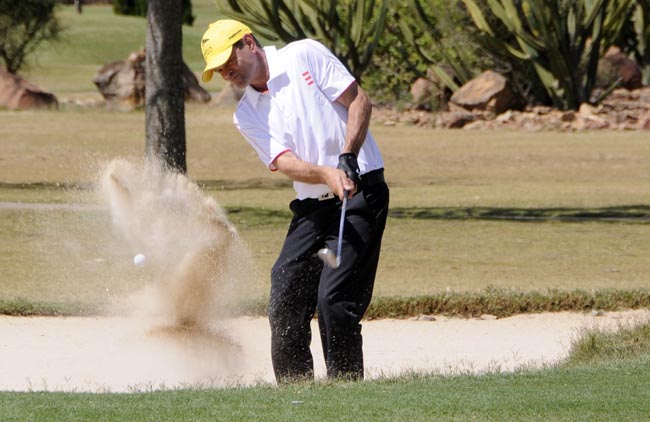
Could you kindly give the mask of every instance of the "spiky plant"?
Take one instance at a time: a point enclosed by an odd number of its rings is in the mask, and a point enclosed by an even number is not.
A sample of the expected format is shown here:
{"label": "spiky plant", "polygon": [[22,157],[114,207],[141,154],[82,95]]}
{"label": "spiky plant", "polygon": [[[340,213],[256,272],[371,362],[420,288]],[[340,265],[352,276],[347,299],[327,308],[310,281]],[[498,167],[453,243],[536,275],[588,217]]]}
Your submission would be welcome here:
{"label": "spiky plant", "polygon": [[288,42],[306,38],[313,38],[323,43],[345,64],[359,82],[371,62],[372,55],[383,32],[389,0],[218,0],[217,5],[222,14],[245,23],[264,39]]}
{"label": "spiky plant", "polygon": [[553,105],[560,109],[576,109],[583,103],[596,103],[603,98],[592,98],[592,92],[595,85],[598,63],[603,48],[609,46],[617,36],[621,24],[635,0],[485,0],[490,10],[506,28],[506,34],[496,32],[490,25],[476,0],[463,0],[476,25],[483,35],[483,44],[486,49],[496,49],[509,55],[512,59],[530,63],[534,69],[538,81],[544,88]]}

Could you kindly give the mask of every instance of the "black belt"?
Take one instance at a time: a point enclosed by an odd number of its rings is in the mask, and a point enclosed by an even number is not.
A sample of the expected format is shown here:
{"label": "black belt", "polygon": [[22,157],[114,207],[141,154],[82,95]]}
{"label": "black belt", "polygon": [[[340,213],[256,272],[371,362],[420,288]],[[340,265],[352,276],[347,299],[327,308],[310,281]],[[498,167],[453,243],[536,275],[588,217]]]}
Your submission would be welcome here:
{"label": "black belt", "polygon": [[384,173],[384,169],[380,168],[361,175],[360,176],[359,190],[367,189],[373,186],[381,183],[385,183]]}

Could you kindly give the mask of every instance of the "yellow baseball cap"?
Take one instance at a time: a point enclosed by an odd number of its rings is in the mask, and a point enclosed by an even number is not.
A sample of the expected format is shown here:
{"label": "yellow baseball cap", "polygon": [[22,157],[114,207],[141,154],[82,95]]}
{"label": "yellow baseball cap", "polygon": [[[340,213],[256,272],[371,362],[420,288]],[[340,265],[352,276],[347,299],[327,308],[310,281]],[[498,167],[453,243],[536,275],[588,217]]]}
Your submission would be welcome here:
{"label": "yellow baseball cap", "polygon": [[232,52],[232,45],[244,37],[244,35],[252,33],[249,27],[238,21],[225,19],[216,21],[210,24],[203,36],[201,43],[201,48],[204,59],[207,64],[202,74],[202,79],[205,83],[211,80],[215,69],[227,62]]}

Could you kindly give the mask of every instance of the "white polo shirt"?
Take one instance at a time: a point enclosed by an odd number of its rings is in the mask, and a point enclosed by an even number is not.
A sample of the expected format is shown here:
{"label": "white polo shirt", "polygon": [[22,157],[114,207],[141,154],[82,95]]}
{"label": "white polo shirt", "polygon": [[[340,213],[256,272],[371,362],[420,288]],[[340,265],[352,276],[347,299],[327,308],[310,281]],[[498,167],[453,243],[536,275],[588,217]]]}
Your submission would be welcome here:
{"label": "white polo shirt", "polygon": [[[234,114],[234,122],[240,132],[256,151],[263,162],[273,171],[278,169],[271,163],[280,155],[290,150],[300,160],[313,164],[334,167],[338,166],[338,157],[345,143],[346,133],[347,109],[335,101],[355,80],[338,59],[323,45],[313,40],[306,39],[291,43],[279,50],[274,47],[266,47],[265,51],[269,69],[268,93],[261,93],[248,86]],[[373,136],[369,131],[357,157],[361,174],[383,167],[383,161]],[[315,198],[329,192],[330,188],[324,184],[310,184],[293,181],[298,199]]]}

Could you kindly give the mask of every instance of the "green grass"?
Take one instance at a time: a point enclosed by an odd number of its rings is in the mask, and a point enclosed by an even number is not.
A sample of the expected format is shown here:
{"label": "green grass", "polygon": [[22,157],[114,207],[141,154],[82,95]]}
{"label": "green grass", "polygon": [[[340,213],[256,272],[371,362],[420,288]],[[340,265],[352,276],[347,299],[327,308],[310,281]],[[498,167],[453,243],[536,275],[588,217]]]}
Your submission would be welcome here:
{"label": "green grass", "polygon": [[[629,292],[647,289],[646,271],[650,263],[648,211],[650,183],[646,157],[650,155],[650,145],[642,132],[562,133],[542,133],[431,131],[410,127],[372,126],[384,155],[391,192],[391,209],[375,292],[376,298],[433,297],[448,292],[461,294],[486,292],[487,288],[544,295],[550,290],[583,291],[618,289]],[[140,160],[144,149],[144,116],[142,112],[118,113],[95,109],[69,109],[58,111],[0,112],[0,156],[0,199],[4,202],[73,204],[72,213],[45,205],[0,208],[6,233],[14,233],[3,244],[2,262],[5,274],[1,299],[20,299],[51,303],[87,302],[94,305],[140,286],[127,252],[116,257],[120,265],[108,266],[106,245],[111,245],[109,217],[92,208],[97,199],[88,193],[104,162],[119,156]],[[231,124],[231,108],[190,105],[186,113],[189,176],[195,180],[228,211],[254,256],[259,295],[266,295],[269,270],[279,251],[289,220],[288,203],[295,195],[285,176],[267,171]],[[510,308],[522,300],[514,294],[505,301]],[[85,204],[90,210],[76,209],[74,204]],[[85,287],[80,293],[75,287],[81,282]],[[106,242],[96,242],[98,233]]]}
{"label": "green grass", "polygon": [[[650,224],[617,222],[543,222],[527,223],[514,221],[429,219],[390,217],[374,296],[388,298],[438,295],[445,293],[481,292],[490,287],[505,291],[544,292],[550,289],[573,290],[605,290],[613,288],[628,291],[647,289],[647,270],[650,253]],[[88,199],[86,204],[68,206],[65,202],[51,205],[16,205],[0,210],[0,227],[6,235],[0,256],[5,278],[0,298],[10,300],[18,298],[57,302],[78,301],[93,303],[102,302],[109,296],[129,291],[142,285],[141,275],[131,263],[132,251],[121,244],[113,231],[109,213]],[[229,215],[250,250],[256,266],[260,285],[267,286],[269,269],[276,257],[288,226],[289,214],[285,209],[232,206]],[[85,286],[82,292],[76,288],[81,282]],[[512,293],[510,299],[523,300]],[[266,294],[268,286],[259,289]]]}
{"label": "green grass", "polygon": [[[391,188],[391,209],[375,293],[383,298],[432,296],[444,293],[484,292],[488,287],[509,291],[544,293],[550,289],[574,290],[647,289],[646,273],[650,257],[647,193],[650,189],[650,179],[645,158],[650,155],[650,146],[641,132],[579,134],[486,132],[430,131],[416,128],[372,126],[386,159],[387,175]],[[104,163],[117,156],[138,159],[143,155],[144,117],[142,113],[114,113],[94,109],[39,112],[0,112],[0,148],[1,200],[7,202],[93,205],[96,200],[88,191]],[[107,269],[106,252],[91,235],[97,231],[109,240],[109,218],[97,211],[66,211],[36,206],[2,209],[4,229],[14,234],[3,245],[2,264],[6,270],[2,299],[63,303],[80,300],[93,304],[105,302],[108,296],[133,289],[140,281],[134,280],[129,256],[118,257],[123,264]],[[289,220],[287,205],[294,193],[283,175],[269,172],[231,126],[231,109],[190,105],[187,114],[189,176],[195,180],[226,209],[253,253],[262,294],[267,293],[268,272],[279,251]],[[81,293],[74,287],[81,282],[85,287]],[[56,246],[63,234],[63,246]],[[515,296],[505,302],[520,300]]]}
{"label": "green grass", "polygon": [[605,331],[601,329],[585,329],[580,332],[578,338],[573,342],[567,363],[569,365],[583,365],[587,364],[594,365],[621,359],[632,359],[647,356],[650,349],[650,321],[640,321],[627,325],[622,325],[611,331]]}
{"label": "green grass", "polygon": [[[550,208],[564,207],[583,208],[641,205],[649,205],[650,178],[645,157],[650,156],[650,145],[644,132],[611,132],[582,134],[558,133],[471,132],[422,130],[414,127],[389,127],[373,125],[372,129],[378,141],[386,162],[386,175],[391,187],[391,205],[395,208],[479,207]],[[1,181],[10,183],[45,182],[86,183],[93,180],[98,161],[119,156],[141,158],[144,150],[144,113],[114,113],[98,110],[68,110],[56,112],[0,112],[0,136],[4,141],[0,147],[4,160],[0,162]],[[186,119],[189,175],[194,179],[204,181],[218,180],[224,183],[287,183],[281,174],[269,172],[232,125],[232,108],[191,105],[187,108]],[[292,197],[291,188],[256,200],[268,207],[286,209],[287,200]],[[226,205],[240,194],[231,190],[222,193]]]}
{"label": "green grass", "polygon": [[[29,67],[24,74],[26,78],[58,96],[64,96],[86,92],[97,92],[92,80],[101,67],[111,62],[125,60],[130,53],[144,47],[146,42],[146,19],[141,17],[119,16],[114,14],[111,6],[101,5],[85,6],[81,15],[76,13],[73,6],[60,7],[58,15],[64,28],[60,41],[42,44],[29,59]],[[183,58],[193,72],[200,72],[205,65],[200,50],[200,40],[209,22],[220,18],[211,0],[194,0],[193,11],[196,16],[196,20],[193,26],[183,26]],[[209,89],[220,89],[222,84],[218,81],[208,85]]]}
{"label": "green grass", "polygon": [[414,376],[393,380],[357,383],[316,383],[283,387],[261,387],[205,391],[174,391],[132,394],[12,393],[0,393],[0,406],[3,410],[3,420],[8,422],[51,421],[176,421],[180,420],[205,421],[354,421],[470,421],[637,421],[650,419],[650,411],[647,405],[650,395],[650,360],[647,356],[636,360],[615,361],[596,366],[581,366],[511,374],[494,374],[481,376],[429,377]]}

